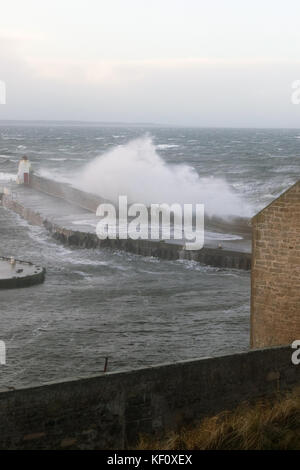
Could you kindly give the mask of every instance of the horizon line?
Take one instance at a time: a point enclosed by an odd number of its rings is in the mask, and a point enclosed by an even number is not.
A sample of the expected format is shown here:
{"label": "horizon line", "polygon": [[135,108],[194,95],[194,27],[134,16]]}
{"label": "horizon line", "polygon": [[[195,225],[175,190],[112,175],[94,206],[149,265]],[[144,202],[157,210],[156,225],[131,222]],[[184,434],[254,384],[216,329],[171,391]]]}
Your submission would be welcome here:
{"label": "horizon line", "polygon": [[43,124],[49,123],[62,125],[66,124],[79,125],[89,125],[115,126],[119,125],[124,126],[138,127],[145,126],[153,127],[186,128],[211,129],[269,129],[273,129],[300,130],[300,127],[292,127],[270,126],[226,126],[200,125],[192,124],[194,125],[184,124],[161,123],[149,122],[138,122],[132,121],[128,122],[124,121],[108,121],[86,120],[81,120],[37,119],[0,119],[0,125],[4,123],[8,125],[17,123],[28,124],[38,123]]}

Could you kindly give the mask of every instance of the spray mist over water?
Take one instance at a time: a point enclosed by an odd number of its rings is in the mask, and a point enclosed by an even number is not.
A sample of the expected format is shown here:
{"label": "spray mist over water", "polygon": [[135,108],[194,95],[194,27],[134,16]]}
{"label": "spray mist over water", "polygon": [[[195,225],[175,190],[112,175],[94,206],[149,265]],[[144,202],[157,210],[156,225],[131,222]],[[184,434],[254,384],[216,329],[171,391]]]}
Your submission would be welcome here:
{"label": "spray mist over water", "polygon": [[197,204],[205,204],[205,215],[226,218],[238,216],[246,217],[251,215],[250,207],[233,191],[225,181],[219,178],[201,178],[193,167],[183,164],[167,164],[157,152],[150,136],[146,136],[131,141],[125,145],[119,146],[96,158],[84,167],[72,180],[73,185],[85,191],[99,195],[117,204],[119,195],[127,195],[129,203],[142,203],[148,205],[156,203],[181,204],[188,203]]}

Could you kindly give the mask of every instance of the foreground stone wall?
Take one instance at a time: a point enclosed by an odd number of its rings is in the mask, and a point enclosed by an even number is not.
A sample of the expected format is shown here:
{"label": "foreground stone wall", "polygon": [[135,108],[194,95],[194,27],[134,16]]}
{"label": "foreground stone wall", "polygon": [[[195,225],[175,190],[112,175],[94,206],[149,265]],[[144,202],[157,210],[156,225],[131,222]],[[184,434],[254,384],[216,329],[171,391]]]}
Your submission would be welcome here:
{"label": "foreground stone wall", "polygon": [[292,187],[256,216],[252,221],[253,228],[252,265],[251,327],[251,346],[256,347],[263,347],[290,343],[296,339],[300,339],[300,181]]}
{"label": "foreground stone wall", "polygon": [[192,425],[202,418],[233,407],[243,401],[273,394],[280,390],[284,391],[300,384],[300,366],[296,366],[291,363],[292,348],[286,347],[252,351],[223,357],[193,360],[119,373],[108,373],[93,377],[68,381],[12,391],[0,391],[0,449],[119,449],[132,447],[140,434],[157,434],[179,429],[182,425]]}

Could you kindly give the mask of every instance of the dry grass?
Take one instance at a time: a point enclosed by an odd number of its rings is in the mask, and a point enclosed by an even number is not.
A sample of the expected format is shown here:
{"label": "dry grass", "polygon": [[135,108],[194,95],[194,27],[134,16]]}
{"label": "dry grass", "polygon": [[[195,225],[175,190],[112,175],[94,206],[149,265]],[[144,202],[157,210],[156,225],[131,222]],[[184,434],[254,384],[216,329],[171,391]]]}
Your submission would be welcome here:
{"label": "dry grass", "polygon": [[183,429],[177,433],[173,433],[159,440],[152,439],[146,436],[141,437],[137,449],[164,450],[210,450],[214,449],[225,450],[300,450],[300,388],[296,388],[293,392],[283,395],[279,395],[273,400],[267,399],[261,400],[253,405],[243,404],[232,411],[227,411],[203,420],[200,424],[192,429]]}

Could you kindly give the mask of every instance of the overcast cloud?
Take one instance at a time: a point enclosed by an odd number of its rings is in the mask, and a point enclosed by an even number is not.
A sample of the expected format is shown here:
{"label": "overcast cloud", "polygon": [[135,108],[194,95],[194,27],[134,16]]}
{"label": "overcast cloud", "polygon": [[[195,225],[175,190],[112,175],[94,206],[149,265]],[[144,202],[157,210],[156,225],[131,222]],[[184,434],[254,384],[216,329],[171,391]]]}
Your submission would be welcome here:
{"label": "overcast cloud", "polygon": [[23,1],[11,0],[8,4],[1,2],[0,17],[0,79],[6,82],[7,103],[0,106],[0,119],[34,119],[143,122],[201,126],[260,127],[299,127],[300,107],[291,103],[292,83],[300,77],[300,4],[296,1],[252,1],[150,0],[81,0]]}

